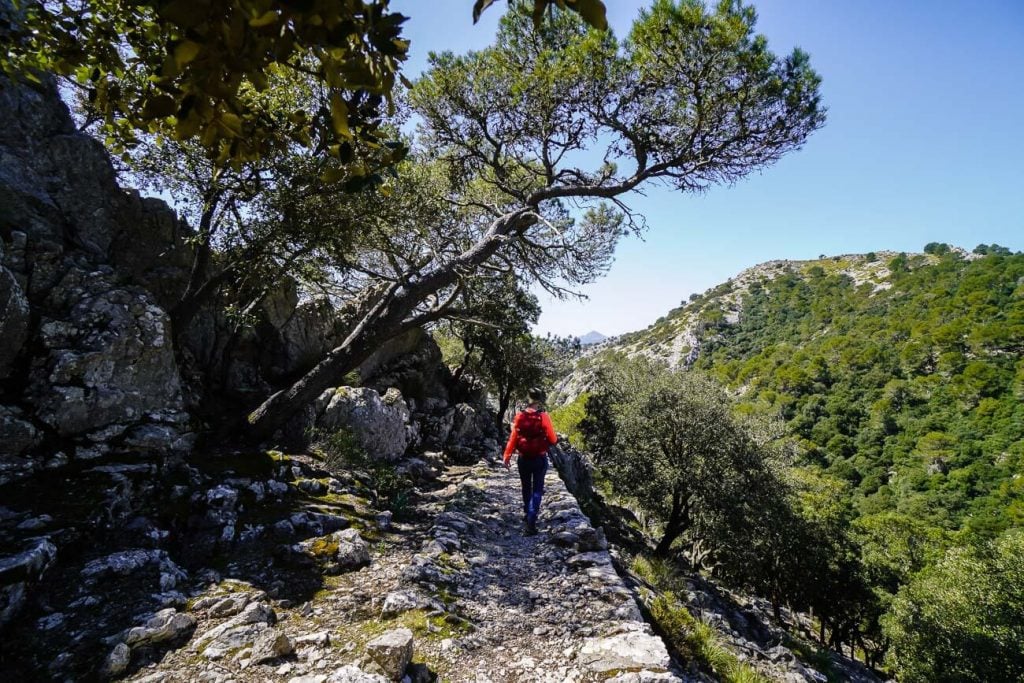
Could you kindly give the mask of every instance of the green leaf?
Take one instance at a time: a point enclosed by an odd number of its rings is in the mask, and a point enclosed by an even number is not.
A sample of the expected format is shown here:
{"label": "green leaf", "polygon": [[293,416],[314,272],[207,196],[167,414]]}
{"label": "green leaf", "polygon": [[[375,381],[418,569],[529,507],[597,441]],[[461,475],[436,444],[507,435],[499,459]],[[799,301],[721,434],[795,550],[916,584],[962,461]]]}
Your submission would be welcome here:
{"label": "green leaf", "polygon": [[174,58],[179,67],[189,63],[194,60],[201,50],[201,46],[195,42],[190,40],[186,40],[179,43],[174,49]]}
{"label": "green leaf", "polygon": [[353,137],[349,127],[348,118],[349,111],[347,103],[343,100],[339,94],[336,93],[331,96],[331,116],[333,128],[336,134],[348,138]]}
{"label": "green leaf", "polygon": [[344,178],[345,174],[343,170],[336,166],[330,166],[321,175],[321,179],[326,183],[332,184]]}
{"label": "green leaf", "polygon": [[257,28],[268,26],[277,22],[279,17],[278,13],[273,10],[269,10],[260,16],[252,19],[248,22],[250,26]]}
{"label": "green leaf", "polygon": [[220,117],[220,121],[224,129],[230,134],[235,137],[240,137],[242,134],[242,120],[236,115],[229,112],[223,112]]}

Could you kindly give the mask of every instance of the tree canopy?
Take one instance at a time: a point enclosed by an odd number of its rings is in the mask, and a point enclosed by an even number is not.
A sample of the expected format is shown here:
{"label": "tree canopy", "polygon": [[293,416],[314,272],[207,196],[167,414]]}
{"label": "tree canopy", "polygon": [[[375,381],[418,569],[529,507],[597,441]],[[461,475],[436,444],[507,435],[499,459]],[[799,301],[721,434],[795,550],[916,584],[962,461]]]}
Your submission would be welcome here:
{"label": "tree canopy", "polygon": [[[29,76],[39,69],[67,77],[83,91],[91,106],[102,115],[106,135],[119,144],[131,143],[139,132],[162,132],[178,140],[196,139],[219,161],[240,163],[295,144],[327,152],[358,140],[379,144],[383,101],[389,100],[409,43],[400,36],[405,16],[389,11],[388,0],[340,3],[320,2],[298,3],[275,0],[230,0],[216,3],[197,0],[150,0],[136,3],[119,0],[62,0],[58,2],[30,2],[2,27],[9,49],[0,62],[5,71]],[[263,100],[273,96],[274,80],[290,73],[307,74],[325,90],[326,97],[313,106],[267,107]]]}
{"label": "tree canopy", "polygon": [[[460,225],[452,234],[472,238],[412,262],[378,294],[378,301],[347,341],[310,374],[257,409],[249,418],[258,432],[266,433],[358,362],[376,343],[417,320],[424,301],[447,301],[470,278],[488,271],[511,273],[562,296],[602,273],[609,265],[618,236],[640,224],[623,197],[648,182],[665,182],[682,191],[699,191],[719,182],[730,182],[762,168],[796,148],[825,121],[818,92],[819,80],[802,51],[780,59],[768,51],[766,39],[754,33],[755,13],[749,8],[725,2],[711,12],[698,3],[660,2],[639,17],[628,40],[620,43],[608,33],[590,30],[570,12],[558,13],[536,31],[527,12],[515,8],[504,16],[493,47],[459,57],[449,53],[433,56],[430,68],[410,91],[409,102],[421,121],[411,152],[420,159],[436,159],[448,185],[440,195],[451,205],[444,215]],[[596,155],[603,160],[590,167],[578,163]]]}
{"label": "tree canopy", "polygon": [[992,542],[978,547],[952,549],[934,566],[922,572],[899,592],[884,623],[886,633],[892,641],[889,659],[902,681],[1009,681],[1024,678],[1024,589],[1024,531],[1017,529],[1005,533]]}

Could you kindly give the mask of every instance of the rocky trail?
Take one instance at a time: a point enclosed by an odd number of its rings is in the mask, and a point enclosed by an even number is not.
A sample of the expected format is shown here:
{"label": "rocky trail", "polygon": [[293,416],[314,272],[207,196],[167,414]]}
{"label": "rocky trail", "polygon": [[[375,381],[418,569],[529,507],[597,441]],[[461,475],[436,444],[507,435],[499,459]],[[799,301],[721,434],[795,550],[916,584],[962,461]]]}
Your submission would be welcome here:
{"label": "rocky trail", "polygon": [[[547,492],[539,536],[522,536],[518,478],[494,462],[485,461],[473,467],[447,467],[430,492],[407,515],[410,519],[389,525],[372,550],[350,529],[326,538],[348,538],[355,546],[331,551],[338,557],[367,552],[369,564],[334,576],[306,602],[275,601],[246,583],[224,579],[190,600],[187,612],[199,625],[186,644],[136,672],[131,681],[291,681],[295,683],[399,679],[411,659],[409,680],[482,681],[631,681],[680,680],[667,669],[671,664],[664,643],[650,633],[631,595],[613,569],[602,533],[592,527],[552,467],[546,481]],[[396,647],[381,647],[380,639],[397,641]]]}
{"label": "rocky trail", "polygon": [[674,681],[666,648],[643,621],[634,599],[613,569],[603,534],[592,527],[552,467],[549,471],[539,535],[523,537],[518,477],[490,460],[474,466],[450,466],[404,517],[380,533],[372,549],[352,529],[326,536],[354,542],[353,546],[329,549],[342,562],[366,565],[332,577],[307,601],[274,600],[245,582],[224,578],[190,599],[185,618],[195,619],[198,626],[186,644],[136,671],[131,681],[290,681],[294,683],[401,680],[403,671],[409,680],[484,681]]}
{"label": "rocky trail", "polygon": [[[309,456],[268,455],[258,467],[243,459],[219,463],[209,472],[192,474],[189,497],[161,512],[154,508],[135,525],[143,532],[65,558],[53,571],[5,642],[0,670],[42,680],[124,679],[152,683],[172,681],[330,683],[349,681],[678,681],[664,644],[644,622],[634,598],[614,569],[603,533],[590,524],[552,466],[548,473],[539,535],[523,536],[518,476],[487,457],[473,465],[446,464],[441,453],[429,453],[397,464],[420,483],[396,517],[375,507],[360,472],[330,472]],[[28,552],[15,559],[28,569],[51,558]],[[59,516],[40,523],[52,527],[66,524]]]}
{"label": "rocky trail", "polygon": [[634,599],[614,570],[603,535],[592,527],[552,467],[548,473],[539,535],[523,536],[518,476],[491,461],[474,468],[460,484],[451,486],[438,496],[445,509],[437,516],[426,541],[404,574],[428,591],[447,586],[455,611],[472,625],[471,632],[458,640],[441,640],[439,648],[430,653],[444,668],[449,680],[491,681],[679,680],[666,670],[670,662],[665,647],[643,621]]}

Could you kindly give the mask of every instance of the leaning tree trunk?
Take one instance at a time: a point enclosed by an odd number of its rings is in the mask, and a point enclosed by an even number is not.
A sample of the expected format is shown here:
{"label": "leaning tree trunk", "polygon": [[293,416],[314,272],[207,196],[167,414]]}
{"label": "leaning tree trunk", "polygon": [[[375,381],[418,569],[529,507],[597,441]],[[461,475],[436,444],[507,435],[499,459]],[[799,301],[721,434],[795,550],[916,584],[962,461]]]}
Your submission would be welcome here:
{"label": "leaning tree trunk", "polygon": [[537,220],[525,209],[504,216],[494,222],[486,233],[474,245],[454,259],[419,279],[387,292],[379,303],[368,312],[340,346],[329,352],[326,358],[287,389],[274,394],[248,416],[252,436],[256,438],[268,437],[287,420],[365,360],[380,345],[414,325],[437,319],[441,316],[424,315],[408,319],[417,307],[430,296],[457,282],[463,272],[474,269],[491,257],[514,230],[523,231]]}
{"label": "leaning tree trunk", "polygon": [[500,433],[504,433],[505,425],[505,417],[508,411],[509,406],[511,402],[512,393],[509,389],[508,391],[499,391],[499,403],[496,418],[496,425]]}
{"label": "leaning tree trunk", "polygon": [[677,489],[673,493],[672,507],[662,538],[655,548],[655,555],[663,558],[668,556],[671,546],[674,542],[689,525],[689,505],[681,491]]}
{"label": "leaning tree trunk", "polygon": [[357,367],[364,361],[382,344],[400,333],[403,329],[398,311],[392,310],[381,313],[374,310],[367,314],[341,345],[330,351],[324,359],[287,389],[274,394],[249,415],[253,435],[258,438],[267,437],[303,406],[310,404],[324,391],[337,383],[346,374]]}

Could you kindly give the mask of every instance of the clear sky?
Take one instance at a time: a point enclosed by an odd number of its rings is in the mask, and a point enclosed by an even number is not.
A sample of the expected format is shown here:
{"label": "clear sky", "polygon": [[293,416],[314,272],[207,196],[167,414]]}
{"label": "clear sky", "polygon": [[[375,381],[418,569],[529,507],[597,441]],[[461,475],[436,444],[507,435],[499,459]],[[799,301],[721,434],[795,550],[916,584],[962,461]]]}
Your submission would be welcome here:
{"label": "clear sky", "polygon": [[[940,241],[970,249],[984,241],[1024,251],[1024,0],[910,0],[903,2],[760,0],[753,3],[759,12],[758,28],[778,55],[801,46],[823,78],[822,93],[829,112],[827,124],[805,146],[762,173],[696,197],[659,189],[629,199],[632,207],[646,216],[649,228],[642,241],[631,237],[620,245],[611,274],[583,290],[590,298],[583,303],[542,300],[544,311],[536,331],[582,335],[593,328],[609,336],[645,327],[689,296],[722,282],[744,268],[767,260],[886,250],[920,251],[927,242]],[[406,31],[412,42],[406,74],[413,75],[425,68],[428,51],[478,49],[489,44],[506,3],[496,2],[476,27],[470,21],[471,0],[393,0],[393,8],[410,16]],[[645,1],[605,0],[613,29],[621,38]]]}

